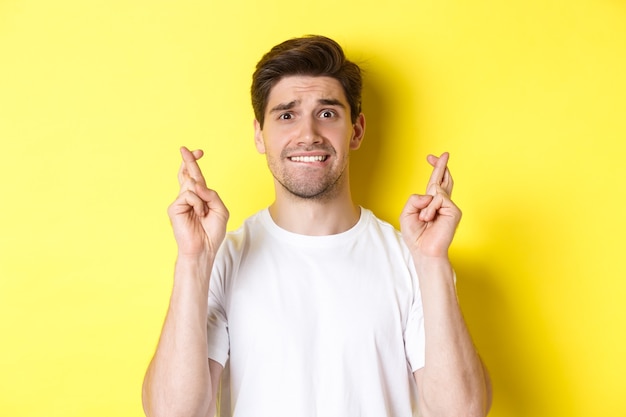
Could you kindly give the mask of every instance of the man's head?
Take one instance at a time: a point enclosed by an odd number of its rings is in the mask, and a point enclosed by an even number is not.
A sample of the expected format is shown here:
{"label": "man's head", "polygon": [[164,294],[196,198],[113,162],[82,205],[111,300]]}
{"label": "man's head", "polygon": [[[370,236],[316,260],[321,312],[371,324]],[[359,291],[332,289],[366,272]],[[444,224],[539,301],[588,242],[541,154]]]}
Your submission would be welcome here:
{"label": "man's head", "polygon": [[262,128],[264,123],[265,113],[270,92],[274,85],[286,76],[298,75],[315,76],[325,76],[337,79],[342,86],[350,107],[351,119],[354,124],[361,111],[361,99],[362,81],[360,69],[356,64],[346,59],[342,49],[334,40],[321,36],[307,36],[288,40],[274,47],[264,55],[257,65],[251,89],[252,103],[256,119]]}

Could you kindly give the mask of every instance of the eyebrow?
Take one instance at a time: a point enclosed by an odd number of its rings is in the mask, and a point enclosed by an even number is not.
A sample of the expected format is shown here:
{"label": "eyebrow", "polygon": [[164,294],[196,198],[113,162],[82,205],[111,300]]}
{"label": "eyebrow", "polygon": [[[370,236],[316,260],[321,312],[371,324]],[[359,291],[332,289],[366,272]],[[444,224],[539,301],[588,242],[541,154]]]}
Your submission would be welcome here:
{"label": "eyebrow", "polygon": [[345,105],[340,101],[336,99],[319,99],[318,102],[320,104],[326,105],[337,106],[344,108],[345,108]]}
{"label": "eyebrow", "polygon": [[281,103],[273,107],[269,112],[270,114],[276,112],[293,109],[296,105],[299,102],[295,100],[287,103]]}
{"label": "eyebrow", "polygon": [[[295,100],[285,103],[280,103],[270,109],[269,111],[270,115],[272,113],[294,109],[300,102],[299,100]],[[319,99],[318,104],[334,106],[338,106],[342,108],[346,107],[342,102],[336,99]]]}

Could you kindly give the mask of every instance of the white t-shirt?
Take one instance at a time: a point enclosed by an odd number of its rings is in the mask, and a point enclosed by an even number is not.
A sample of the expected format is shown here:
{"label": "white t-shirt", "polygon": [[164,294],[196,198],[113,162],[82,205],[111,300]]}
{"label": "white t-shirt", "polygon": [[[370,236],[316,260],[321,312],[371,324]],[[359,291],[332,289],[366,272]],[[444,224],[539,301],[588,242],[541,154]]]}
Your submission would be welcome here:
{"label": "white t-shirt", "polygon": [[252,216],[236,231],[228,233],[216,260],[210,284],[208,327],[208,357],[226,366],[222,385],[221,415],[244,417],[286,417],[417,416],[417,391],[412,372],[424,366],[424,335],[421,297],[412,259],[398,231],[389,224],[376,218],[371,211],[362,208],[360,220],[353,228],[340,234],[324,236],[308,236],[291,233],[277,226],[266,209]]}

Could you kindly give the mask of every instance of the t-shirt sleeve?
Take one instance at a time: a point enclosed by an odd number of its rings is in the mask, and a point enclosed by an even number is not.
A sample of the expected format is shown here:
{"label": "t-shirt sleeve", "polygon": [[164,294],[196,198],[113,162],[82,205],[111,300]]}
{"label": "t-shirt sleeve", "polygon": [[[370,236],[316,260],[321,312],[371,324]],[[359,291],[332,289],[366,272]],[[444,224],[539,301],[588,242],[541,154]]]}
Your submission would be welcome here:
{"label": "t-shirt sleeve", "polygon": [[[405,348],[407,359],[412,373],[425,366],[425,338],[424,321],[422,300],[416,275],[414,275],[415,290],[414,297],[405,331]],[[455,286],[457,281],[456,272],[453,270]],[[415,272],[412,268],[412,273],[415,274]]]}
{"label": "t-shirt sleeve", "polygon": [[424,367],[425,363],[425,340],[424,321],[422,300],[416,273],[411,262],[410,267],[414,289],[413,294],[413,298],[409,313],[404,335],[405,345],[405,352],[409,366],[412,372]]}
{"label": "t-shirt sleeve", "polygon": [[224,307],[224,288],[222,276],[218,271],[218,268],[214,268],[210,282],[208,302],[207,327],[207,354],[209,359],[213,359],[225,367],[229,354],[229,337],[227,316]]}

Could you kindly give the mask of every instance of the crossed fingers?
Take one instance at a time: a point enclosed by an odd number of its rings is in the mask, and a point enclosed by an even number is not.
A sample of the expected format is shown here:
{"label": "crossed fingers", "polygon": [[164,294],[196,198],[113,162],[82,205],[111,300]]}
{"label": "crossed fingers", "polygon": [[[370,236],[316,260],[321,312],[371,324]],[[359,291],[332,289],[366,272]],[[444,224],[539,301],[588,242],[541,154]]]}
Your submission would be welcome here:
{"label": "crossed fingers", "polygon": [[206,182],[199,166],[197,160],[203,156],[203,150],[190,151],[187,147],[181,147],[180,151],[183,160],[178,173],[178,179],[180,187],[179,200],[181,200],[187,205],[193,208],[196,214],[200,216],[204,216],[208,209],[206,200]]}
{"label": "crossed fingers", "polygon": [[449,158],[449,153],[445,152],[439,157],[432,155],[428,155],[427,159],[430,164],[434,167],[425,192],[429,195],[435,196],[442,191],[449,197],[451,195],[453,186],[453,180],[447,165]]}
{"label": "crossed fingers", "polygon": [[188,187],[191,185],[195,185],[195,183],[199,183],[203,185],[206,185],[204,177],[197,162],[203,155],[203,150],[190,151],[187,147],[181,147],[180,151],[183,160],[178,173],[179,184],[181,188],[181,192],[186,189],[190,191],[194,191],[196,186]]}
{"label": "crossed fingers", "polygon": [[447,165],[449,159],[449,155],[447,152],[438,157],[430,154],[427,158],[428,162],[434,167],[426,188],[426,194],[432,196],[432,199],[428,206],[421,210],[418,218],[423,221],[430,221],[434,220],[439,209],[447,206],[451,206],[450,196],[453,188],[453,180]]}

